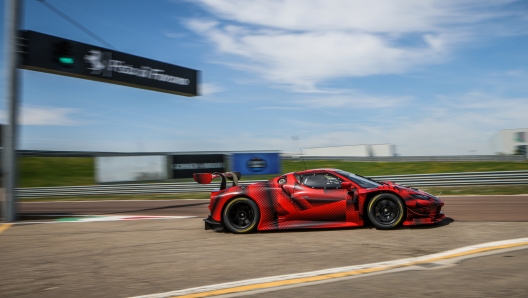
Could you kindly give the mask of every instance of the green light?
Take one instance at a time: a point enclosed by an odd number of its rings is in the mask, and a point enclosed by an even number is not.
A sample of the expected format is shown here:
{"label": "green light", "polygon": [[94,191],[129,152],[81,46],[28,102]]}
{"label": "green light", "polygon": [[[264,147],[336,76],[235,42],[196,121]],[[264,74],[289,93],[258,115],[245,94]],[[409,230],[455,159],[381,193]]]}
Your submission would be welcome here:
{"label": "green light", "polygon": [[70,57],[61,57],[59,58],[59,62],[60,62],[64,64],[72,64],[74,63],[74,59]]}

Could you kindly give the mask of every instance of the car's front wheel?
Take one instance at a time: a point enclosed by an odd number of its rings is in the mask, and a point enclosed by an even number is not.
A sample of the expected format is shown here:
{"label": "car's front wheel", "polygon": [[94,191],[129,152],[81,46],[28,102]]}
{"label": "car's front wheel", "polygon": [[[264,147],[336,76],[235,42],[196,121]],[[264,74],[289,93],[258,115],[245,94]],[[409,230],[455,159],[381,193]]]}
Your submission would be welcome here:
{"label": "car's front wheel", "polygon": [[256,203],[252,200],[248,198],[242,197],[231,200],[225,208],[223,214],[223,220],[225,225],[231,232],[239,234],[244,233],[249,233],[255,231],[257,227],[259,221],[260,215],[259,209]]}
{"label": "car's front wheel", "polygon": [[403,222],[404,218],[404,206],[402,201],[395,195],[387,193],[383,193],[377,195],[369,202],[367,211],[369,219],[374,226],[379,229],[388,229],[395,228]]}

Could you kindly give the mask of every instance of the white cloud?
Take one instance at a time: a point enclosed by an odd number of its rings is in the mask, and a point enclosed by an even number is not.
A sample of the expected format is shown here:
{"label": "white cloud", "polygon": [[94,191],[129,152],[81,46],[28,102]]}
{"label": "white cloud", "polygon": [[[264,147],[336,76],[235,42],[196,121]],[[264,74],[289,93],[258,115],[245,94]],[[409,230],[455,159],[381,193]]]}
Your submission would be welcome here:
{"label": "white cloud", "polygon": [[336,91],[334,92],[328,92],[321,95],[307,95],[295,100],[287,101],[287,105],[265,106],[257,108],[257,110],[282,109],[287,110],[300,109],[321,109],[326,108],[333,109],[337,108],[354,110],[361,109],[373,109],[393,107],[408,103],[413,99],[408,96],[381,96],[369,95],[356,91]]}
{"label": "white cloud", "polygon": [[[493,134],[502,129],[528,127],[528,98],[502,98],[474,92],[451,97],[439,96],[435,100],[424,103],[413,101],[413,105],[402,107],[394,106],[394,113],[385,114],[383,109],[373,109],[369,111],[352,111],[348,113],[349,120],[342,120],[343,111],[348,105],[354,110],[354,103],[347,103],[343,106],[337,105],[333,110],[338,112],[338,121],[323,122],[308,118],[302,121],[294,119],[286,121],[289,131],[295,131],[294,135],[300,137],[299,146],[304,148],[359,144],[370,144],[391,143],[396,145],[398,153],[408,156],[474,154],[494,154],[490,145],[490,139]],[[230,144],[231,148],[225,150],[233,150],[245,143],[260,149],[280,149],[291,152],[292,145],[289,132],[282,132],[283,136],[272,141],[270,137],[264,142],[255,136],[241,137],[235,136]]]}
{"label": "white cloud", "polygon": [[[43,107],[29,106],[25,105],[21,107],[19,119],[19,123],[22,125],[43,125],[64,126],[75,125],[79,123],[71,118],[71,115],[78,111],[77,109],[65,108]],[[2,122],[7,122],[6,112],[3,110],[1,114],[0,114]]]}
{"label": "white cloud", "polygon": [[221,52],[240,56],[252,60],[245,68],[254,71],[266,79],[278,84],[291,85],[296,91],[317,91],[316,84],[333,78],[401,73],[425,61],[430,62],[440,61],[446,52],[446,45],[452,42],[447,36],[433,36],[429,34],[423,37],[426,46],[418,48],[405,48],[396,46],[388,39],[373,34],[340,32],[275,33],[262,32],[256,33],[250,32],[246,33],[239,27],[228,26],[228,28],[219,26],[209,27],[203,31],[197,30],[204,27],[201,21],[195,20],[188,23],[190,27],[205,35],[215,43]]}
{"label": "white cloud", "polygon": [[298,101],[299,105],[312,108],[339,108],[362,109],[371,109],[384,108],[396,106],[410,101],[411,97],[374,96],[358,93],[354,94],[351,94],[339,96],[331,96],[311,97],[307,99]]}
{"label": "white cloud", "polygon": [[[493,154],[490,145],[490,137],[499,130],[511,128],[528,127],[528,118],[526,117],[528,109],[528,98],[501,98],[479,93],[469,93],[463,95],[451,97],[439,96],[436,102],[432,101],[415,107],[409,107],[398,113],[403,118],[395,118],[390,121],[379,121],[351,126],[347,129],[326,133],[320,133],[313,135],[308,133],[304,135],[304,146],[309,147],[366,143],[388,143],[397,144],[398,152],[404,155],[440,155],[467,154],[474,149],[479,154]],[[371,116],[376,117],[375,112]]]}
{"label": "white cloud", "polygon": [[225,91],[225,89],[221,86],[215,83],[201,83],[199,86],[199,94],[204,96],[213,94]]}
{"label": "white cloud", "polygon": [[201,5],[211,13],[213,19],[190,19],[185,22],[188,28],[204,36],[216,46],[219,53],[241,58],[228,65],[254,72],[272,82],[292,87],[297,91],[318,91],[318,84],[337,78],[403,73],[419,66],[441,62],[448,58],[455,46],[463,42],[469,42],[475,30],[471,27],[486,21],[509,16],[509,12],[499,9],[510,1],[500,0],[484,2],[473,0],[444,0],[426,1],[418,0],[396,1],[389,0],[363,1],[285,0],[281,1],[209,0],[200,0]]}
{"label": "white cloud", "polygon": [[[474,92],[453,96],[438,96],[434,100],[424,103],[413,99],[413,105],[400,106],[397,102],[411,100],[406,98],[394,98],[393,109],[377,108],[374,101],[371,111],[366,109],[355,110],[355,99],[359,105],[363,100],[369,104],[369,96],[357,94],[358,99],[344,97],[343,101],[317,108],[321,111],[337,112],[336,120],[325,116],[314,120],[309,111],[302,111],[303,117],[294,117],[283,119],[273,118],[274,122],[282,123],[282,129],[264,130],[255,130],[250,126],[240,126],[231,133],[229,142],[215,136],[224,134],[225,126],[213,126],[196,133],[178,135],[177,140],[152,139],[144,140],[147,145],[144,150],[157,151],[176,151],[211,150],[282,150],[288,152],[301,148],[343,145],[391,143],[397,145],[397,152],[405,156],[420,155],[437,155],[474,154],[473,150],[477,150],[476,154],[493,154],[489,141],[492,135],[500,129],[528,127],[528,98],[502,98]],[[81,141],[72,143],[70,139],[58,140],[41,139],[37,138],[23,141],[24,148],[39,149],[56,149],[57,143],[64,150],[134,151],[137,145],[135,140],[98,140],[87,143]],[[291,136],[298,136],[300,140],[292,144]],[[51,121],[38,120],[42,123],[50,123]],[[295,111],[292,115],[302,114]],[[67,113],[66,120],[71,115]]]}
{"label": "white cloud", "polygon": [[338,30],[348,30],[383,33],[403,33],[436,31],[440,30],[446,25],[473,23],[492,18],[497,15],[493,9],[514,1],[494,0],[485,2],[477,0],[402,0],[398,1],[386,0],[373,0],[369,1],[355,0],[257,0],[250,1],[241,0],[200,0],[202,6],[222,19],[232,21],[288,30],[304,30],[315,31]]}

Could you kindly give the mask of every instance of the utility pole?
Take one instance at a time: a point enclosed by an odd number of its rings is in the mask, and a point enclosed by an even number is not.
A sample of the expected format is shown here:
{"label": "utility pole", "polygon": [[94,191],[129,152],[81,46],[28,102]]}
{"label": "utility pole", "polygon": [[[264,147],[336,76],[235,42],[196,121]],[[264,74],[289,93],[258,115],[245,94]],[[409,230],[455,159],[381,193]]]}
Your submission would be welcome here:
{"label": "utility pole", "polygon": [[20,23],[22,0],[5,0],[5,38],[4,42],[5,48],[5,64],[6,74],[5,97],[7,117],[7,121],[2,134],[3,141],[2,160],[2,182],[3,192],[2,216],[4,222],[12,222],[16,220],[16,195],[15,191],[17,183],[17,160],[16,155],[18,114],[19,110],[19,71],[18,69],[20,56],[18,52],[18,31]]}

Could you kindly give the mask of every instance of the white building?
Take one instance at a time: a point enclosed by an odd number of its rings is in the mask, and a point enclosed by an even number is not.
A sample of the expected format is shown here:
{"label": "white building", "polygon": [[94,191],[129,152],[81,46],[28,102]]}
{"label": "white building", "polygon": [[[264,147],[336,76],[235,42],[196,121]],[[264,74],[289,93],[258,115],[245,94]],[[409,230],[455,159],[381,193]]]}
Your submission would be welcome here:
{"label": "white building", "polygon": [[522,128],[520,129],[509,129],[500,131],[492,137],[491,142],[492,150],[497,154],[514,154],[520,151],[524,150],[526,153],[528,146],[528,128]]}
{"label": "white building", "polygon": [[395,156],[396,154],[395,145],[391,144],[376,144],[372,145],[366,144],[360,145],[351,145],[339,146],[325,147],[307,148],[303,148],[303,152],[304,156],[308,156],[327,157],[331,156],[334,157],[362,157],[381,156],[385,157],[390,156]]}

